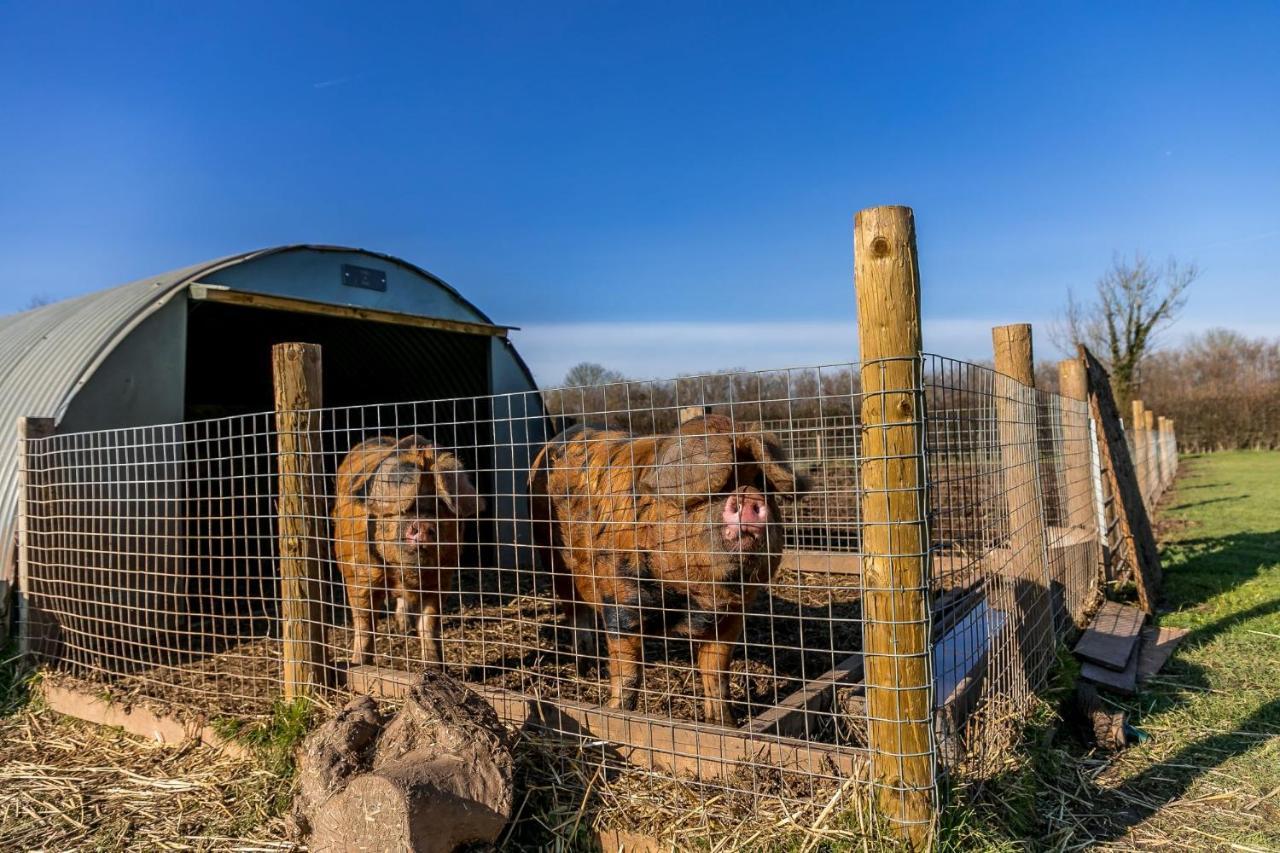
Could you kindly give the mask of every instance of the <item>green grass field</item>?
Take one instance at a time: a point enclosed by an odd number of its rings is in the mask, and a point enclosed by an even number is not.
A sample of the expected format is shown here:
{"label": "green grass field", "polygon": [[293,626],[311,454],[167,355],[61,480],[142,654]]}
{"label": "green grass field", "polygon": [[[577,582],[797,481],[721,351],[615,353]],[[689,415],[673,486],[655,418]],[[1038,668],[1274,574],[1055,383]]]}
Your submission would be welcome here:
{"label": "green grass field", "polygon": [[1057,731],[1051,714],[1029,732],[1026,764],[980,795],[980,805],[962,811],[945,845],[959,849],[1280,850],[1280,453],[1234,452],[1184,458],[1177,483],[1157,513],[1165,578],[1159,624],[1192,629],[1168,665],[1132,701],[1116,702],[1151,739],[1116,756],[1088,752],[1066,733]]}

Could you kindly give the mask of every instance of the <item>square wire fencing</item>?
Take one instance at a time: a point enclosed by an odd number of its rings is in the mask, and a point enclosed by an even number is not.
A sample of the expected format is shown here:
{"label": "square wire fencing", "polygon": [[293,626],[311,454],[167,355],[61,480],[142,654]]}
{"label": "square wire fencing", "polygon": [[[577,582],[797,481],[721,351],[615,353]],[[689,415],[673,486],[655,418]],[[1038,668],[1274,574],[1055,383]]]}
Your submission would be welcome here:
{"label": "square wire fencing", "polygon": [[[884,395],[863,393],[864,366],[854,364],[309,411],[282,434],[272,413],[27,440],[24,449],[26,646],[53,678],[86,683],[117,698],[155,702],[195,718],[241,720],[266,717],[283,698],[308,693],[336,705],[351,690],[396,698],[424,666],[438,666],[478,690],[516,729],[562,736],[575,746],[564,760],[708,786],[734,808],[822,809],[866,781],[901,795],[932,788],[938,772],[974,767],[1009,747],[1012,728],[1048,675],[1057,643],[1081,623],[1101,588],[1107,519],[1087,404],[1034,390],[981,366],[928,355],[907,360],[923,415],[917,444],[897,450],[866,428],[866,409]],[[903,545],[899,517],[884,512],[906,489],[863,477],[904,459],[919,465],[922,504],[912,511],[924,539]],[[918,656],[886,653],[911,637],[924,637]],[[897,558],[916,559],[928,569],[910,581]]]}

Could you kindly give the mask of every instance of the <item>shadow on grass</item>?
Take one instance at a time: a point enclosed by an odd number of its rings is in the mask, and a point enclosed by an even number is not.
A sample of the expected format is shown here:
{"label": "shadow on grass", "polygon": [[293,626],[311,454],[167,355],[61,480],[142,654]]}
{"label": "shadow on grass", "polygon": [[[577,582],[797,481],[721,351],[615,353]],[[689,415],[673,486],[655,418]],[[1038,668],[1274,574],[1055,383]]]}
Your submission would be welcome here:
{"label": "shadow on grass", "polygon": [[1280,529],[1263,533],[1245,533],[1222,536],[1181,539],[1166,546],[1160,555],[1166,565],[1163,601],[1170,607],[1182,612],[1193,613],[1207,601],[1230,591],[1259,575],[1262,570],[1280,559]]}
{"label": "shadow on grass", "polygon": [[1172,511],[1178,511],[1205,506],[1212,504],[1237,502],[1247,500],[1251,497],[1248,493],[1239,495],[1209,498],[1203,500],[1186,502],[1165,508]]}
{"label": "shadow on grass", "polygon": [[1280,698],[1263,704],[1238,724],[1236,731],[1217,733],[1189,742],[1175,753],[1126,779],[1123,784],[1113,789],[1094,787],[1091,799],[1094,804],[1113,806],[1095,809],[1095,825],[1090,827],[1090,834],[1098,841],[1115,840],[1171,803],[1183,797],[1197,780],[1213,771],[1231,759],[1262,747],[1265,742],[1257,733],[1280,725]]}

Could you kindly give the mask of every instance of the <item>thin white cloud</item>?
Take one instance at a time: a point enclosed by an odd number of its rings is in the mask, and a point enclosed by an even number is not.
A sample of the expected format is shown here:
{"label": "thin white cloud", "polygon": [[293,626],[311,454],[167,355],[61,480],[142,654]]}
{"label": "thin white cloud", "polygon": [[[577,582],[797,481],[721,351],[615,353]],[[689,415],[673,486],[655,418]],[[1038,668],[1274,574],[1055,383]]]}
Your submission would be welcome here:
{"label": "thin white cloud", "polygon": [[372,71],[365,71],[357,73],[312,83],[314,89],[323,89],[347,84],[359,79],[366,77],[373,73]]}

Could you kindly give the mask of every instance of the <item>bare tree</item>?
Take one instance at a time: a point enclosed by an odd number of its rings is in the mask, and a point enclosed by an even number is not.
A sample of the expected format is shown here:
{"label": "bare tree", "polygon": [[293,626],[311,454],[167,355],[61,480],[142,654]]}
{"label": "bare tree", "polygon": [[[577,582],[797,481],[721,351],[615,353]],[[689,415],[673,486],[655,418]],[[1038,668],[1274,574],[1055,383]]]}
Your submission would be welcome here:
{"label": "bare tree", "polygon": [[623,375],[594,362],[581,362],[570,368],[564,379],[564,386],[569,387],[591,387],[620,382],[624,380]]}
{"label": "bare tree", "polygon": [[1171,257],[1163,267],[1156,267],[1142,254],[1136,252],[1132,260],[1116,255],[1109,270],[1097,281],[1094,301],[1080,301],[1070,290],[1063,317],[1050,336],[1061,349],[1073,349],[1076,344],[1083,343],[1108,363],[1114,390],[1122,405],[1137,392],[1143,360],[1156,348],[1159,334],[1175,321],[1186,303],[1186,291],[1201,273],[1195,262],[1183,266]]}

